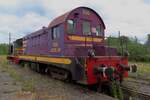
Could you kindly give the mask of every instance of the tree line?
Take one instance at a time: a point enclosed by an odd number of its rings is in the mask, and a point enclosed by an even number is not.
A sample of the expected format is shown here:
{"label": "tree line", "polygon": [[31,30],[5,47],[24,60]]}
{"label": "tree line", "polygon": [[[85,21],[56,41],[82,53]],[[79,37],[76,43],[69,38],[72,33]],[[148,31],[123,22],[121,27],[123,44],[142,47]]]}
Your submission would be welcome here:
{"label": "tree line", "polygon": [[150,60],[150,33],[147,37],[147,41],[143,44],[144,43],[140,43],[136,37],[134,38],[130,38],[126,36],[114,37],[108,37],[106,40],[107,44],[118,49],[118,53],[121,55],[124,55],[122,54],[126,51],[128,51],[129,55],[129,60],[132,61],[140,61],[149,62]]}
{"label": "tree line", "polygon": [[0,44],[0,55],[7,55],[8,53],[8,49],[9,45],[5,43],[1,43],[3,44]]}

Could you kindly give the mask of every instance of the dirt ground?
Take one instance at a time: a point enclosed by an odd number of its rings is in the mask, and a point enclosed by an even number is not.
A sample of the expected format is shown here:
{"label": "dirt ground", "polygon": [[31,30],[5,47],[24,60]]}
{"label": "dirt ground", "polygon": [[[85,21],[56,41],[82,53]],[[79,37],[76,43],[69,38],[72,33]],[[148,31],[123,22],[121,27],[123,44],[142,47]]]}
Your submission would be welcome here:
{"label": "dirt ground", "polygon": [[83,87],[73,84],[69,83],[67,83],[57,80],[53,79],[46,75],[42,75],[33,71],[26,67],[22,67],[14,65],[7,64],[7,66],[3,64],[0,64],[0,100],[114,100],[114,99],[108,96],[90,91],[86,89],[83,89]]}

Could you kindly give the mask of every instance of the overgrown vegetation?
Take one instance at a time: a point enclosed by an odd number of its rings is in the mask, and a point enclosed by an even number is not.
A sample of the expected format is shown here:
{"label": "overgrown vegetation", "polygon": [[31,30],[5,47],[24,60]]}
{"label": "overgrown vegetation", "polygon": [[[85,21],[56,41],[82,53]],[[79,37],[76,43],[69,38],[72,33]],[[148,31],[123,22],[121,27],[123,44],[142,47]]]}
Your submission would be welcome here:
{"label": "overgrown vegetation", "polygon": [[8,44],[0,44],[0,55],[4,55],[8,54]]}
{"label": "overgrown vegetation", "polygon": [[0,70],[4,70],[5,72],[9,73],[10,76],[16,80],[16,81],[21,83],[22,87],[22,91],[29,91],[33,92],[35,89],[34,85],[35,87],[35,83],[33,79],[29,80],[25,80],[21,77],[23,76],[20,76],[20,75],[14,68],[10,67],[10,66],[6,58],[6,56],[0,56]]}
{"label": "overgrown vegetation", "polygon": [[126,49],[129,53],[129,60],[132,61],[136,61],[149,62],[150,60],[150,44],[149,46],[150,42],[150,36],[148,39],[146,43],[145,44],[141,44],[140,41],[139,43],[136,37],[134,38],[130,38],[125,36],[121,36],[120,38],[115,37],[111,37],[107,38],[107,41],[108,45],[109,45],[118,49],[118,52],[120,55],[124,53],[125,50],[126,52]]}

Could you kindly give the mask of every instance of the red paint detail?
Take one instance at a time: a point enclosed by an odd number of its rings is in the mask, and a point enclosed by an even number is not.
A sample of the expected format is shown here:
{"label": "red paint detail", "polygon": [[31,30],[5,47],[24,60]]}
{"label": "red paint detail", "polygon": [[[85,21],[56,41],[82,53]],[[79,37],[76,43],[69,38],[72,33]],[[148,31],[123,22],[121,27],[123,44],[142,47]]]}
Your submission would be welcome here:
{"label": "red paint detail", "polygon": [[20,59],[16,56],[9,55],[8,57],[7,55],[7,59],[12,62],[16,64],[19,64]]}
{"label": "red paint detail", "polygon": [[[94,67],[98,67],[103,64],[110,67],[110,66],[115,68],[116,69],[118,73],[123,73],[123,78],[126,77],[128,77],[128,72],[118,68],[120,67],[116,65],[121,64],[129,65],[128,64],[128,60],[127,58],[115,57],[101,57],[99,58],[87,58],[87,80],[88,84],[96,84],[97,82],[97,77],[98,76],[94,75],[93,71]],[[107,77],[108,76],[104,77],[98,77],[101,78],[101,81],[109,81]],[[118,74],[114,73],[114,76],[116,76],[116,78]]]}

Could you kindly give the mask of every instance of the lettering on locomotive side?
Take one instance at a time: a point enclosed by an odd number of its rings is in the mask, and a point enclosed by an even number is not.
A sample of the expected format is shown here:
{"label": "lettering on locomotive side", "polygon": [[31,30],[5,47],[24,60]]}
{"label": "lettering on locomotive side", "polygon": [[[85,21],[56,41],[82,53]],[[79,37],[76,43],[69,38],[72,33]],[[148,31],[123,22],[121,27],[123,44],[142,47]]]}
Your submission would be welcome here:
{"label": "lettering on locomotive side", "polygon": [[61,51],[61,48],[60,48],[58,43],[57,42],[53,42],[52,44],[52,48],[51,48],[50,52],[55,53],[57,53]]}
{"label": "lettering on locomotive side", "polygon": [[59,46],[57,42],[53,42],[52,45],[54,47],[58,47]]}
{"label": "lettering on locomotive side", "polygon": [[51,48],[50,52],[55,53],[56,53],[61,51],[61,48]]}

